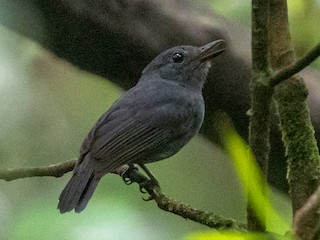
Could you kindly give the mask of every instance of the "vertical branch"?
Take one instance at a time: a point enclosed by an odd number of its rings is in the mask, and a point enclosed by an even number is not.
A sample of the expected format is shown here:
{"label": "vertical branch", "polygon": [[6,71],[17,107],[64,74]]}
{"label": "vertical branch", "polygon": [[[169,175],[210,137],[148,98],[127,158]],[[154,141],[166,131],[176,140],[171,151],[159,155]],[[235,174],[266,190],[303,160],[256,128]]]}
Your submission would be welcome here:
{"label": "vertical branch", "polygon": [[267,72],[269,67],[268,52],[268,20],[269,4],[269,0],[265,1],[261,0],[252,0],[252,59],[253,71],[254,73],[262,71]]}
{"label": "vertical branch", "polygon": [[[320,182],[320,160],[316,140],[314,136],[314,130],[311,122],[308,108],[306,104],[306,99],[308,92],[304,83],[300,76],[296,75],[277,85],[275,89],[275,96],[277,110],[280,121],[280,126],[288,160],[288,178],[292,203],[293,213],[294,217],[307,200],[316,190]],[[270,52],[272,69],[277,70],[294,62],[294,54],[291,43],[288,21],[287,2],[284,0],[270,0],[270,39],[271,45]],[[306,222],[305,226],[314,226],[313,221],[318,221],[317,214],[315,211],[314,216],[309,218],[310,224]],[[312,230],[305,227],[299,237],[303,239],[309,239],[304,237]]]}
{"label": "vertical branch", "polygon": [[[293,220],[293,233],[303,239],[315,239],[319,239],[319,235],[316,237],[317,234],[319,234],[320,225],[320,215],[316,214],[318,221],[313,221],[314,225],[310,225],[310,218],[314,218],[314,213],[315,213],[319,212],[320,208],[320,185],[317,190],[299,210],[297,211]],[[305,229],[309,229],[306,233]]]}
{"label": "vertical branch", "polygon": [[[270,147],[269,139],[270,125],[270,109],[272,94],[272,89],[269,85],[270,80],[268,51],[268,24],[269,0],[252,0],[252,58],[253,60],[252,65],[253,67],[250,85],[251,97],[252,98],[250,114],[249,137],[249,143],[254,155],[260,166],[265,176],[267,176],[268,166],[268,162]],[[254,231],[265,231],[265,219],[259,219],[254,212],[250,200],[251,196],[248,196],[247,217],[248,225],[248,229]],[[264,217],[265,213],[259,213]]]}

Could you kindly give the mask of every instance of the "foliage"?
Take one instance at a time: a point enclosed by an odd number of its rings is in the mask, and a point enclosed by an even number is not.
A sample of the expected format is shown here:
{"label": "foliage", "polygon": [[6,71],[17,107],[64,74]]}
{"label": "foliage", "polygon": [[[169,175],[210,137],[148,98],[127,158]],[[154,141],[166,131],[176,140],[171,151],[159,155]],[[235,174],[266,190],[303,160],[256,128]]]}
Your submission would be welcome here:
{"label": "foliage", "polygon": [[[220,123],[222,131],[221,135],[222,141],[226,150],[229,154],[230,158],[242,184],[242,188],[245,195],[250,196],[249,201],[250,201],[258,216],[262,217],[266,211],[267,215],[267,231],[283,234],[290,230],[290,220],[284,220],[279,211],[275,209],[269,196],[265,196],[263,192],[263,188],[268,188],[268,194],[270,191],[262,175],[261,171],[256,162],[253,155],[245,141],[239,136],[229,120],[226,116]],[[213,239],[222,240],[227,239],[242,240],[249,239],[247,240],[262,239],[261,236],[266,236],[266,234],[238,233],[226,231],[221,231],[205,232],[190,234],[187,238],[187,240],[200,240]]]}

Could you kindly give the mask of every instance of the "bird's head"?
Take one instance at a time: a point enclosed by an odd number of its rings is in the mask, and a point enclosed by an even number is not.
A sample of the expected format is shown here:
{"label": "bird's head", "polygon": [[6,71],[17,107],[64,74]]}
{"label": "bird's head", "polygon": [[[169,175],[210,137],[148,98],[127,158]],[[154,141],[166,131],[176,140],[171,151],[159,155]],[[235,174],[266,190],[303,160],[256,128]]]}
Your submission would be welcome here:
{"label": "bird's head", "polygon": [[221,39],[209,43],[203,46],[199,47],[184,45],[171,48],[163,52],[150,62],[143,71],[141,81],[147,81],[151,79],[158,79],[170,81],[174,81],[182,85],[199,88],[201,89],[205,81],[209,69],[211,65],[210,60],[217,56],[225,50],[225,42]]}

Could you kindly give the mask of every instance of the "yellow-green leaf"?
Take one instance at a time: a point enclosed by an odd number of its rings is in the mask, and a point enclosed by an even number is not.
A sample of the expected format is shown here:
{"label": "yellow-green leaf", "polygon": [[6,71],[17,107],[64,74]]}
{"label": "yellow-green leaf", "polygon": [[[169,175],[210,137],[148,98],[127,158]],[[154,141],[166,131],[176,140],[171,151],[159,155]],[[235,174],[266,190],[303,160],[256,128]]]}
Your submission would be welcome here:
{"label": "yellow-green leaf", "polygon": [[193,233],[189,235],[186,239],[187,240],[261,240],[267,234],[257,233],[246,233],[232,232],[228,232],[222,231],[224,232],[209,232]]}
{"label": "yellow-green leaf", "polygon": [[282,226],[283,232],[287,231],[289,229],[289,224],[285,221],[282,218],[273,206],[268,196],[269,189],[263,177],[263,175],[249,147],[230,124],[224,122],[222,129],[223,130],[222,137],[224,145],[231,158],[237,172],[241,181],[246,195],[257,215],[263,221],[264,216],[266,216],[267,226],[268,228],[268,222],[272,222]]}

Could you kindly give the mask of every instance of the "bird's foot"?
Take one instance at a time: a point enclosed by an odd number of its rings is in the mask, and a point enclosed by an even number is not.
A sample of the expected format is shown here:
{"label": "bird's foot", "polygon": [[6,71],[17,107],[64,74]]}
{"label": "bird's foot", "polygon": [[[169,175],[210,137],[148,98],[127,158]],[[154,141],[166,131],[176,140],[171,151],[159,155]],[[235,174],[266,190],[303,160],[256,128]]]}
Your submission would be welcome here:
{"label": "bird's foot", "polygon": [[139,183],[140,191],[142,193],[148,193],[150,197],[146,198],[143,197],[143,200],[148,201],[152,200],[155,198],[157,190],[160,190],[160,186],[158,181],[148,168],[143,164],[140,163],[139,165],[144,171],[148,176],[149,178],[144,181]]}
{"label": "bird's foot", "polygon": [[141,193],[146,194],[144,193],[148,193],[149,195],[147,198],[143,197],[142,197],[144,201],[149,201],[154,199],[155,197],[155,190],[160,188],[159,182],[154,178],[155,179],[150,179],[146,180],[143,182],[139,183],[139,188]]}
{"label": "bird's foot", "polygon": [[137,171],[138,171],[138,167],[137,166],[133,164],[129,164],[128,166],[127,164],[127,169],[122,172],[121,175],[122,178],[126,185],[129,185],[135,182],[132,178],[131,176],[132,172]]}
{"label": "bird's foot", "polygon": [[146,176],[140,172],[136,164],[129,164],[121,167],[115,172],[121,176],[126,185],[129,185],[135,182],[139,184],[139,188],[140,192],[144,194],[148,193],[149,195],[147,198],[143,197],[143,200],[148,201],[153,200],[157,194],[161,189],[158,181],[154,176],[143,164],[139,164],[140,167],[144,170],[147,175],[148,176]]}

